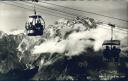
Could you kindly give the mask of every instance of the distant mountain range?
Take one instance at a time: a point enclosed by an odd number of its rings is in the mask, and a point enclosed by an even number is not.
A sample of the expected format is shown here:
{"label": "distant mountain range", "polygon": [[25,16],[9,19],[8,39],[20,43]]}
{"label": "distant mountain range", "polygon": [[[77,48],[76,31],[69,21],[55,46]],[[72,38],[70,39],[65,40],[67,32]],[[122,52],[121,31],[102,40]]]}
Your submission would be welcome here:
{"label": "distant mountain range", "polygon": [[[20,30],[8,33],[5,33],[1,31],[0,32],[0,80],[7,79],[5,78],[12,79],[22,79],[43,80],[101,80],[116,79],[118,78],[113,76],[126,76],[127,72],[125,72],[121,69],[127,69],[126,63],[126,56],[121,56],[122,61],[121,62],[120,67],[117,66],[112,63],[105,63],[102,59],[102,45],[103,41],[109,39],[110,35],[109,36],[110,31],[102,28],[100,28],[104,26],[108,26],[107,24],[99,23],[97,23],[94,19],[90,18],[77,18],[72,20],[64,19],[64,18],[57,21],[56,21],[54,25],[49,25],[44,31],[44,35],[42,36],[37,36],[35,37],[31,36],[27,36],[24,31]],[[120,47],[123,49],[122,54],[125,55],[127,50],[126,41],[123,41],[127,38],[120,33],[116,33],[115,37],[122,40],[123,45]]]}

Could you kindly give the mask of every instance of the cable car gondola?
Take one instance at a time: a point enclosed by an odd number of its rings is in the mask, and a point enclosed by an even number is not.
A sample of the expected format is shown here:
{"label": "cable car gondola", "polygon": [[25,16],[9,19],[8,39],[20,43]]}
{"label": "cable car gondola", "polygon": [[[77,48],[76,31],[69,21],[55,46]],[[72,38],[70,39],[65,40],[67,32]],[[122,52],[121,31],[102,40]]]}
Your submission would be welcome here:
{"label": "cable car gondola", "polygon": [[[36,14],[35,5],[34,6],[34,15],[30,16],[29,15],[29,20],[27,23],[26,21],[25,28],[27,32],[27,35],[30,36],[38,36],[43,35],[43,33],[45,26],[45,22],[43,18],[39,15]],[[37,1],[33,0],[35,1],[33,2],[39,2]]]}
{"label": "cable car gondola", "polygon": [[103,47],[103,56],[105,61],[109,62],[114,60],[114,62],[118,63],[119,62],[119,58],[120,56],[119,55],[121,50],[120,47],[120,40],[113,40],[113,28],[116,26],[112,24],[108,24],[110,27],[111,25],[111,40],[105,40],[102,45]]}

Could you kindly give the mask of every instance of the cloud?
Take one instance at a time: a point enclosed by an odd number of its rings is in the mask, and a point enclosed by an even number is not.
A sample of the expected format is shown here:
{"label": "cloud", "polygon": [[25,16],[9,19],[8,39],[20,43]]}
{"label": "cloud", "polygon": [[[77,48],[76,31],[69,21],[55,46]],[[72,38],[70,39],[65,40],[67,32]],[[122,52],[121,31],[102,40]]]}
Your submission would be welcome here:
{"label": "cloud", "polygon": [[[71,32],[66,39],[61,39],[60,37],[56,37],[48,40],[39,45],[34,47],[33,54],[49,53],[54,54],[52,53],[56,53],[65,54],[69,56],[78,55],[83,52],[86,52],[87,50],[87,48],[91,48],[95,50],[93,51],[100,51],[98,50],[102,49],[102,45],[105,40],[110,40],[111,38],[111,33],[110,26],[107,25],[107,24],[103,24],[101,25],[97,25],[99,26],[95,29],[91,29],[89,30],[76,32],[76,31]],[[126,36],[126,34],[120,32],[122,32],[122,31],[118,29],[114,29],[114,33],[113,38],[116,39],[121,40],[125,40]]]}

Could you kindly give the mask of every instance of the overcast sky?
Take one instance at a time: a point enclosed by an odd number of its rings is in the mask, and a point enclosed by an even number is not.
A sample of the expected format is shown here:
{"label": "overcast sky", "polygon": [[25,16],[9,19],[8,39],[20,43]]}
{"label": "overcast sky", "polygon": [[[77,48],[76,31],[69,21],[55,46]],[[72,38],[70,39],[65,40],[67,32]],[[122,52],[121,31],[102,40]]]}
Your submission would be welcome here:
{"label": "overcast sky", "polygon": [[[105,15],[107,16],[111,16],[116,18],[125,19],[123,20],[128,20],[128,3],[124,1],[124,2],[120,0],[121,1],[106,1],[108,0],[100,1],[102,0],[96,1],[88,1],[84,0],[86,1],[46,1],[49,3],[53,3],[58,5],[62,5],[64,6],[73,8],[87,11]],[[34,13],[30,10],[29,10],[14,6],[2,3],[1,1],[0,3],[0,30],[7,31],[15,30],[20,29],[24,29],[25,22],[28,20],[28,16],[33,14]],[[76,11],[68,9],[62,8],[64,7],[60,7],[53,5],[49,5],[44,3],[40,3],[40,2],[38,3],[44,6],[51,7],[51,8],[67,12],[68,13],[73,13],[78,15],[92,17],[92,18],[107,22],[111,22],[117,24],[121,26],[127,27],[128,25],[128,23],[126,22],[121,21],[104,17],[95,15],[93,14],[89,14]],[[39,11],[38,14],[39,14],[45,19],[46,23],[46,25],[52,24],[57,20],[64,17],[65,18],[74,17],[70,15],[69,15],[54,11],[48,9],[42,8],[41,13]],[[9,0],[8,3],[10,3]],[[52,16],[55,15],[57,16]],[[30,8],[29,6],[28,8]],[[60,17],[57,17],[58,16]]]}

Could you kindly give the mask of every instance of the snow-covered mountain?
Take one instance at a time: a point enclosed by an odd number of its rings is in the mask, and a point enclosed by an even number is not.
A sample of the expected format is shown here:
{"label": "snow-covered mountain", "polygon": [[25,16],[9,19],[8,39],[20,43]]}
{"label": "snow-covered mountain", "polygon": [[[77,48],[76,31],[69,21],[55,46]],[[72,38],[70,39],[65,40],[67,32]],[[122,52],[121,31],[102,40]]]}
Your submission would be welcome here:
{"label": "snow-covered mountain", "polygon": [[[54,25],[49,25],[44,31],[44,35],[42,36],[35,36],[37,37],[29,36],[25,35],[24,31],[19,30],[12,32],[8,33],[8,34],[1,31],[0,34],[0,72],[1,74],[5,74],[7,76],[14,77],[12,74],[17,74],[14,76],[18,76],[18,79],[26,77],[24,74],[27,70],[28,76],[32,70],[33,75],[33,76],[25,78],[26,79],[41,80],[82,80],[91,79],[100,80],[105,79],[107,78],[103,76],[113,74],[114,76],[119,75],[124,75],[126,74],[121,71],[119,74],[117,71],[117,66],[111,65],[113,64],[106,63],[102,61],[102,44],[105,40],[110,39],[110,28],[111,27],[106,24],[97,23],[94,19],[90,18],[81,18],[80,17],[70,20],[64,18],[57,21],[56,21]],[[117,29],[114,30],[120,32],[115,32],[114,37],[114,38],[119,39],[121,40],[123,52],[122,54],[126,55],[126,50],[128,50],[126,45],[126,41],[123,41],[126,39],[126,35],[123,34]],[[121,64],[120,68],[122,69],[126,65]],[[113,79],[115,77],[109,77],[109,79]],[[38,70],[36,67],[39,67]],[[36,68],[36,70],[33,71]],[[104,28],[109,28],[107,29]],[[115,68],[113,69],[110,68]]]}

